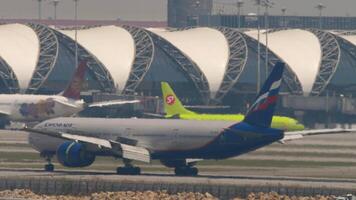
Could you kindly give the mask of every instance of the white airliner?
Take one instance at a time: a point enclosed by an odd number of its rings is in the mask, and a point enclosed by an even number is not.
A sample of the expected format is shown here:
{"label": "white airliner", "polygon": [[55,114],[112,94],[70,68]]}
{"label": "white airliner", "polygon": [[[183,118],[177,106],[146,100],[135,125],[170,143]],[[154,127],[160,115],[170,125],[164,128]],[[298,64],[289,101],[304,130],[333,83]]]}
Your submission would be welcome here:
{"label": "white airliner", "polygon": [[86,62],[81,62],[77,69],[71,82],[64,91],[64,92],[58,95],[43,95],[21,94],[0,94],[0,128],[3,128],[11,122],[37,122],[52,118],[64,116],[70,116],[83,110],[86,106],[91,107],[100,107],[132,103],[136,103],[140,102],[136,100],[128,101],[112,101],[102,102],[86,105],[84,101],[80,99],[80,95],[81,87],[87,67]]}
{"label": "white airliner", "polygon": [[111,119],[89,118],[58,118],[45,121],[32,128],[25,127],[23,130],[30,132],[29,139],[30,144],[44,156],[49,163],[45,166],[45,170],[52,171],[54,167],[50,159],[56,154],[58,162],[67,167],[85,167],[91,165],[97,156],[111,156],[123,159],[125,166],[117,168],[117,174],[140,174],[140,168],[132,166],[132,160],[147,162],[158,159],[164,166],[175,168],[175,175],[197,175],[199,170],[193,166],[200,159],[223,159],[247,153],[275,142],[283,142],[294,139],[298,139],[306,135],[348,132],[342,129],[336,130],[289,132],[271,128],[271,123],[278,97],[284,67],[284,63],[277,63],[252,106],[243,121],[238,123],[226,121],[200,121],[169,119]]}

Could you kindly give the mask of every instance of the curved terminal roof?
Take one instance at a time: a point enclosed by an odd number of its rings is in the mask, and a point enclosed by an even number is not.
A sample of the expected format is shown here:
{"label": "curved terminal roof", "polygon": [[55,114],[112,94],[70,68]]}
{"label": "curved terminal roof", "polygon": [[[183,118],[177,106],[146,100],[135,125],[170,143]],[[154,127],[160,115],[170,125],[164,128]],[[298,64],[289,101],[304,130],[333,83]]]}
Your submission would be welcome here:
{"label": "curved terminal roof", "polygon": [[[298,77],[302,85],[304,95],[309,95],[313,88],[314,83],[319,72],[319,69],[322,57],[322,53],[320,43],[317,37],[312,33],[308,31],[299,29],[289,29],[268,33],[268,45],[269,49],[273,52],[289,65]],[[246,34],[256,39],[257,39],[257,31],[252,31],[246,32]],[[266,43],[264,31],[261,31],[260,40],[262,44]]]}
{"label": "curved terminal roof", "polygon": [[214,92],[218,91],[224,77],[225,72],[229,59],[229,47],[228,42],[223,34],[219,31],[215,29],[209,28],[195,28],[186,30],[178,31],[173,31],[158,29],[147,29],[164,38],[170,42],[196,63],[208,79],[210,91]]}
{"label": "curved terminal roof", "polygon": [[[135,55],[135,44],[133,39],[130,33],[124,29],[120,27],[114,26],[102,26],[88,29],[78,30],[78,41],[84,48],[90,52],[97,58],[101,61],[111,74],[114,80],[116,85],[119,90],[123,90],[128,79],[130,72],[132,66],[134,61]],[[61,30],[62,33],[74,39],[75,37],[75,30]]]}
{"label": "curved terminal roof", "polygon": [[353,44],[356,45],[356,35],[350,35],[336,34],[337,35]]}
{"label": "curved terminal roof", "polygon": [[19,82],[20,89],[26,89],[28,86],[36,67],[38,58],[39,56],[40,46],[38,38],[35,32],[29,27],[25,25],[21,24],[8,24],[0,26],[0,55],[9,65],[13,70],[17,77]]}
{"label": "curved terminal roof", "polygon": [[[213,93],[219,89],[225,74],[229,61],[230,52],[228,41],[222,32],[213,28],[194,28],[186,30],[172,31],[165,29],[147,29],[165,39],[183,52],[183,54],[195,62],[208,79],[210,90]],[[78,30],[78,42],[101,62],[108,70],[115,81],[116,85],[119,90],[123,90],[128,80],[136,55],[135,44],[141,41],[135,41],[130,32],[123,28],[115,26],[104,26],[93,28]],[[297,76],[302,86],[305,95],[310,94],[317,78],[322,61],[322,49],[319,39],[311,32],[307,30],[297,29],[289,29],[287,30],[278,30],[269,33],[269,47],[271,51],[288,64]],[[26,90],[37,65],[40,51],[40,41],[34,30],[28,26],[23,24],[6,24],[0,26],[0,55],[12,69],[16,75],[21,89]],[[356,35],[346,35],[336,32],[335,34],[348,41],[356,46]],[[74,39],[74,30],[59,30],[64,34]],[[253,30],[245,32],[250,37],[257,39],[257,30]],[[265,44],[265,35],[262,30],[261,38],[261,42]]]}

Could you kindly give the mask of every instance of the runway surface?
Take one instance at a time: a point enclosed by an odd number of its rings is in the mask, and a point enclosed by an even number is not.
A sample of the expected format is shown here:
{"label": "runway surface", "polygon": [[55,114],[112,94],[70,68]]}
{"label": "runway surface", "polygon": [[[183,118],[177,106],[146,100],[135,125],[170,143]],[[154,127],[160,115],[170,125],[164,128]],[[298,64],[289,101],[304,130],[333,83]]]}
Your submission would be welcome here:
{"label": "runway surface", "polygon": [[163,183],[186,184],[207,184],[205,183],[223,185],[255,185],[255,187],[269,185],[282,185],[286,187],[294,186],[296,187],[300,186],[307,187],[351,189],[356,188],[356,179],[322,178],[294,177],[280,176],[249,176],[219,175],[215,173],[202,173],[196,177],[178,177],[174,175],[166,173],[148,172],[138,176],[130,176],[116,175],[115,173],[108,171],[98,171],[90,170],[86,171],[74,170],[59,170],[55,172],[43,172],[42,170],[24,169],[10,169],[2,168],[0,171],[0,178],[5,177],[13,179],[46,178],[54,179],[80,180],[111,181],[126,181],[144,183]]}

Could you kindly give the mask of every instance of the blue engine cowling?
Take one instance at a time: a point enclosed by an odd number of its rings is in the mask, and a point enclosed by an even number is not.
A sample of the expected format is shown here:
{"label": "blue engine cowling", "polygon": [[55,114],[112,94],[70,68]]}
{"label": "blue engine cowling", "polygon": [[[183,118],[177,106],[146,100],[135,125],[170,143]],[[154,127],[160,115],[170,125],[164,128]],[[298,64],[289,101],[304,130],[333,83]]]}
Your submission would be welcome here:
{"label": "blue engine cowling", "polygon": [[66,142],[62,144],[61,144],[57,150],[57,158],[59,162],[60,163],[64,166],[69,167],[85,167],[91,165],[95,160],[95,155],[92,153],[87,151],[84,145],[80,143],[74,142]]}

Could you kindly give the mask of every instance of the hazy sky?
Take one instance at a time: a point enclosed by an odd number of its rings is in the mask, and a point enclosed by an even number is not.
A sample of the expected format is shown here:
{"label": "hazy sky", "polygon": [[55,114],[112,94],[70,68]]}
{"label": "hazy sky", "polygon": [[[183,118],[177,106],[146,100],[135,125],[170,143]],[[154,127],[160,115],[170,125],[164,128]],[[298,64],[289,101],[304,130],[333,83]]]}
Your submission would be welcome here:
{"label": "hazy sky", "polygon": [[[304,15],[313,16],[318,15],[318,11],[316,10],[315,6],[321,3],[327,7],[323,10],[323,15],[336,16],[356,16],[356,0],[272,0],[275,4],[273,8],[271,8],[271,13],[277,15],[281,14],[281,8],[287,8],[287,15]],[[245,3],[244,8],[244,13],[256,12],[256,8],[254,6],[254,1],[250,0],[244,0]],[[219,0],[218,2],[236,2],[236,0]],[[229,10],[228,8],[225,10]]]}
{"label": "hazy sky", "polygon": [[[167,0],[79,0],[79,19],[86,19],[111,20],[119,18],[126,20],[166,20],[166,10]],[[356,0],[272,0],[275,2],[275,6],[271,10],[271,14],[281,14],[280,8],[287,7],[287,14],[300,15],[317,15],[317,11],[314,7],[319,3],[323,3],[326,7],[323,14],[334,16],[356,16]],[[27,19],[37,18],[38,14],[37,7],[37,0],[0,0],[0,17],[3,18],[29,18]],[[61,0],[61,1],[58,7],[58,19],[68,19],[73,18],[74,15],[73,0]],[[51,0],[44,1],[43,6],[43,17],[46,18],[53,16],[53,6],[49,3]],[[245,0],[244,13],[256,12],[252,0]],[[218,2],[236,2],[236,0],[215,0],[216,4],[216,8],[222,8],[222,4]],[[224,5],[225,13],[235,12],[236,8]]]}

